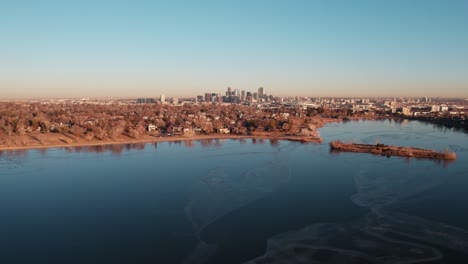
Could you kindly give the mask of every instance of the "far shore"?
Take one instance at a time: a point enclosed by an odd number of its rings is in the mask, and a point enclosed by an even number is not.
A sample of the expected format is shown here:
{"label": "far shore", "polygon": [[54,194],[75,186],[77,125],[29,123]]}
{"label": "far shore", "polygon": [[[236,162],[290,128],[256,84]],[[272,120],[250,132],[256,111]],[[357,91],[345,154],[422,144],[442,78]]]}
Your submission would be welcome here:
{"label": "far shore", "polygon": [[[108,139],[101,140],[95,139],[89,141],[83,138],[76,137],[69,135],[64,135],[53,133],[48,133],[45,142],[41,143],[34,139],[34,134],[15,137],[16,142],[23,143],[20,145],[10,146],[0,145],[0,151],[9,151],[35,149],[57,148],[80,147],[115,145],[120,145],[142,143],[152,143],[178,141],[201,140],[230,139],[252,139],[275,140],[296,141],[306,143],[320,143],[324,140],[319,136],[307,135],[291,135],[283,133],[265,132],[255,132],[250,135],[224,134],[196,135],[194,136],[174,135],[170,136],[156,136],[144,135],[138,139],[134,139],[123,135],[119,138],[114,140]],[[341,119],[323,118],[316,125],[317,130],[327,124],[332,123],[341,122]],[[362,120],[379,119],[381,118],[366,118],[352,119],[355,120]]]}

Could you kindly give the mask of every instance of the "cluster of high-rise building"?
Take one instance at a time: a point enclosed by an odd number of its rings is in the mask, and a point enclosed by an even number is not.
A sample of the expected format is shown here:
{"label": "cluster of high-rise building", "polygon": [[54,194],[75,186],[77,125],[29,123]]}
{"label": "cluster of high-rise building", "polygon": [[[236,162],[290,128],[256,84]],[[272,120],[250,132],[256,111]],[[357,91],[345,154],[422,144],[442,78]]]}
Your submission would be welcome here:
{"label": "cluster of high-rise building", "polygon": [[264,102],[268,102],[273,100],[273,95],[265,95],[263,87],[258,88],[258,92],[252,92],[243,90],[235,89],[228,87],[224,95],[217,93],[205,93],[205,96],[200,95],[196,97],[196,103],[223,103],[221,102],[230,103],[244,103],[249,104],[247,103]]}
{"label": "cluster of high-rise building", "polygon": [[264,88],[262,87],[258,88],[257,92],[252,92],[243,90],[235,89],[228,87],[224,94],[216,93],[205,93],[204,95],[200,95],[196,96],[194,100],[185,101],[179,102],[178,98],[170,98],[167,100],[165,95],[163,94],[160,95],[159,99],[149,98],[138,98],[134,103],[141,104],[155,103],[166,104],[170,104],[177,105],[180,103],[228,103],[247,104],[254,103],[271,102],[275,99],[272,95],[268,95],[264,93]]}

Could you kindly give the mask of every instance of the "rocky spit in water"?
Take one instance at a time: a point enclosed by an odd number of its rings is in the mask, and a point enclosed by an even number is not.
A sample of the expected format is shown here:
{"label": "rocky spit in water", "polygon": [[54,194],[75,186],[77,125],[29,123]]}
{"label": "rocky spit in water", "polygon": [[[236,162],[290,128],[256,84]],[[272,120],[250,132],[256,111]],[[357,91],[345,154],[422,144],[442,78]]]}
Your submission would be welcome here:
{"label": "rocky spit in water", "polygon": [[378,143],[374,145],[369,144],[349,143],[344,143],[338,140],[330,142],[330,149],[334,151],[354,152],[363,153],[368,153],[390,157],[392,156],[411,157],[428,159],[445,160],[456,160],[456,153],[452,152],[437,152],[433,150],[424,149],[411,147],[391,146],[383,144]]}

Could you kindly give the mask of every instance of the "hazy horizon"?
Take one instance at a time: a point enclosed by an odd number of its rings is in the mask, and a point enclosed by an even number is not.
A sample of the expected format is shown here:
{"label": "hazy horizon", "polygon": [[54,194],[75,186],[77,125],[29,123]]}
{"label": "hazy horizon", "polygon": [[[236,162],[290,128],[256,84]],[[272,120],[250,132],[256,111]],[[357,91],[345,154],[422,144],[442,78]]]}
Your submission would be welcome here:
{"label": "hazy horizon", "polygon": [[[154,99],[159,100],[161,94],[144,95],[140,95],[133,95],[113,96],[109,95],[105,96],[88,96],[84,95],[76,96],[62,96],[58,95],[48,96],[36,96],[14,97],[6,97],[0,98],[0,101],[18,101],[51,100],[62,100],[60,99],[71,100],[75,99],[78,100],[84,99],[95,100],[104,100],[113,99],[120,100],[129,99],[150,98]],[[332,96],[302,95],[304,96],[296,95],[279,95],[274,94],[274,96],[285,98],[301,97],[302,98],[320,98],[353,99],[360,99],[364,98],[371,99],[388,99],[393,98],[397,99],[402,98],[417,99],[421,99],[425,97],[430,99],[445,100],[468,100],[468,98],[464,97],[456,96],[452,97],[448,96],[428,96],[424,95],[414,96]],[[204,96],[204,94],[199,94],[176,96],[169,94],[164,94],[166,100],[171,98],[186,99],[194,98],[197,96]]]}
{"label": "hazy horizon", "polygon": [[181,1],[90,1],[70,2],[46,0],[42,1],[5,1],[0,8],[0,35],[4,41],[0,42],[0,99],[76,97],[157,97],[161,94],[171,97],[191,97],[209,92],[223,93],[227,87],[249,91],[264,87],[266,93],[278,96],[339,97],[446,97],[468,98],[468,16],[468,2],[464,1],[310,1],[235,1],[231,2],[207,1],[185,3]]}

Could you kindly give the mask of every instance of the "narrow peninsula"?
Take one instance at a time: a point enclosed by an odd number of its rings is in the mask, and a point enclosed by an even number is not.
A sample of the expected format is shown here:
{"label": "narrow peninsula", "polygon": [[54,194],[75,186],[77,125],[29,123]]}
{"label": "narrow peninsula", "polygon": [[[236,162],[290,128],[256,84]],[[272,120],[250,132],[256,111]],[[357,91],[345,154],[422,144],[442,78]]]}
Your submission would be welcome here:
{"label": "narrow peninsula", "polygon": [[411,147],[391,146],[379,143],[374,145],[368,144],[348,143],[344,143],[338,140],[330,142],[330,149],[333,151],[354,152],[363,153],[368,153],[390,157],[392,156],[411,157],[427,159],[446,160],[456,160],[456,153],[445,151],[447,152],[438,152],[431,150],[424,149]]}

